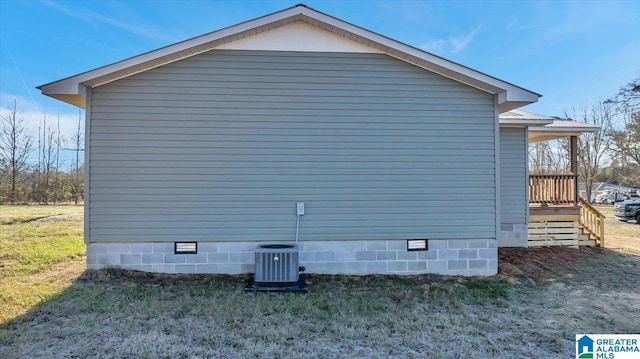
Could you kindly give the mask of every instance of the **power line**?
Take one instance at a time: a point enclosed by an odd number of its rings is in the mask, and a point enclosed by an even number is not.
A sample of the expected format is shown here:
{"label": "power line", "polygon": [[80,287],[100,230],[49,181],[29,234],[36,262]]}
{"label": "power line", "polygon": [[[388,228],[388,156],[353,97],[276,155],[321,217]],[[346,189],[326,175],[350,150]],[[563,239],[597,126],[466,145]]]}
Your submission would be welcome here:
{"label": "power line", "polygon": [[11,52],[8,47],[4,38],[1,34],[0,39],[10,58],[25,88],[36,108],[40,108],[38,104],[35,100],[25,80],[20,71],[18,66],[13,57]]}

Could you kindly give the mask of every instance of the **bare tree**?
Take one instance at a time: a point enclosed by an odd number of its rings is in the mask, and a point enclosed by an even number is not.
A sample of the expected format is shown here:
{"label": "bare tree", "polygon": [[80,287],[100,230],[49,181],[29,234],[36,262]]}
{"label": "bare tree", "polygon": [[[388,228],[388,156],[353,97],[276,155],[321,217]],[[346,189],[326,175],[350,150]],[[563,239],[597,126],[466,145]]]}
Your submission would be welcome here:
{"label": "bare tree", "polygon": [[56,165],[59,164],[57,153],[58,153],[57,146],[58,133],[51,128],[47,126],[47,121],[46,114],[44,114],[43,123],[41,128],[39,128],[39,138],[38,142],[39,150],[39,160],[37,172],[38,172],[37,181],[33,189],[32,198],[34,201],[47,205],[51,199],[53,190],[52,185],[55,179],[54,176],[57,171]]}
{"label": "bare tree", "polygon": [[78,116],[78,120],[77,124],[76,131],[73,136],[75,148],[70,150],[75,151],[76,154],[74,171],[72,177],[72,193],[74,197],[74,201],[76,205],[78,204],[80,195],[82,191],[83,180],[83,176],[80,169],[79,153],[84,150],[83,146],[84,138],[84,131],[81,114],[79,109]]}
{"label": "bare tree", "polygon": [[640,77],[637,77],[624,86],[622,86],[614,98],[605,101],[605,103],[615,105],[620,115],[621,119],[614,128],[611,128],[608,134],[610,138],[609,149],[615,161],[612,162],[612,167],[610,172],[613,176],[610,180],[616,183],[624,184],[630,186],[637,186],[640,181]]}
{"label": "bare tree", "polygon": [[583,133],[578,138],[578,175],[581,177],[585,184],[587,198],[591,199],[592,189],[593,185],[605,164],[609,141],[608,135],[611,131],[613,118],[615,115],[614,106],[606,101],[590,107],[585,107],[579,110],[573,109],[569,115],[565,113],[565,117],[586,123],[599,126],[601,129],[597,132]]}
{"label": "bare tree", "polygon": [[611,139],[610,148],[623,163],[630,161],[640,165],[640,112],[630,114],[630,118],[626,118],[621,130],[612,129],[609,134]]}
{"label": "bare tree", "polygon": [[621,87],[614,99],[610,99],[604,102],[611,103],[615,103],[621,111],[627,113],[631,113],[640,112],[640,76],[627,84]]}
{"label": "bare tree", "polygon": [[60,151],[62,143],[60,128],[60,118],[58,114],[57,121],[57,127],[55,143],[55,166],[53,176],[52,197],[54,204],[62,200],[63,186],[61,179],[60,170],[61,166],[60,159]]}
{"label": "bare tree", "polygon": [[560,141],[543,141],[534,143],[529,146],[529,167],[531,174],[552,174],[563,173],[567,169],[569,162],[569,156],[564,143]]}
{"label": "bare tree", "polygon": [[611,138],[610,150],[624,163],[630,161],[640,165],[640,76],[627,84],[621,87],[615,98],[605,101],[608,103],[615,104],[620,112],[624,115],[624,120],[621,127],[611,130],[609,134]]}
{"label": "bare tree", "polygon": [[7,172],[10,179],[10,186],[8,196],[10,204],[15,204],[17,196],[17,180],[21,172],[27,168],[27,161],[32,148],[32,137],[27,133],[24,120],[18,116],[16,101],[14,99],[13,106],[6,116],[2,116],[2,122],[0,128],[0,164],[5,172]]}

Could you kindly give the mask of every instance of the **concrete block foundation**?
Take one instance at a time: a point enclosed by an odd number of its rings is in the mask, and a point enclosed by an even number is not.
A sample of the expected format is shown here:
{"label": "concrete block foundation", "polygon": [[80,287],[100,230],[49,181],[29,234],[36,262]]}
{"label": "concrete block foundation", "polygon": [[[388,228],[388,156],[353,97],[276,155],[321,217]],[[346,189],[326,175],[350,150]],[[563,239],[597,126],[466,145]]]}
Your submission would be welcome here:
{"label": "concrete block foundation", "polygon": [[[442,240],[428,241],[429,251],[406,251],[406,240],[311,241],[298,242],[299,252],[299,264],[307,267],[307,273],[364,275],[369,274],[383,274],[410,275],[431,273],[444,275],[489,276],[497,274],[497,239],[470,239]],[[90,243],[87,247],[87,269],[97,269],[112,267],[162,273],[208,273],[231,274],[253,273],[254,269],[254,249],[264,242],[198,242],[198,254],[174,254],[174,242],[137,242],[135,243]]]}

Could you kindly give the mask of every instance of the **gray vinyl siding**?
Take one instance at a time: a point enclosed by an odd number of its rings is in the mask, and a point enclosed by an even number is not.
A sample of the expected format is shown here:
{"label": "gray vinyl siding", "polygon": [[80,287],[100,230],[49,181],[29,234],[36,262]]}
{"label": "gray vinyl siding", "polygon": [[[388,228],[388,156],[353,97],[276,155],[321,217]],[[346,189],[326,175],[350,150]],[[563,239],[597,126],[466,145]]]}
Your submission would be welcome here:
{"label": "gray vinyl siding", "polygon": [[526,137],[526,132],[524,128],[500,128],[500,172],[501,190],[500,194],[501,210],[501,223],[518,223],[522,224],[527,223],[526,212],[528,205],[526,195],[528,188],[528,182],[526,176],[526,158],[527,154]]}
{"label": "gray vinyl siding", "polygon": [[495,151],[495,117],[493,96],[382,54],[277,52],[216,50],[94,88],[91,96],[90,187],[90,241],[229,240],[292,240],[295,236],[295,202],[306,202],[306,212],[300,223],[300,240],[339,240],[428,238],[496,238]]}

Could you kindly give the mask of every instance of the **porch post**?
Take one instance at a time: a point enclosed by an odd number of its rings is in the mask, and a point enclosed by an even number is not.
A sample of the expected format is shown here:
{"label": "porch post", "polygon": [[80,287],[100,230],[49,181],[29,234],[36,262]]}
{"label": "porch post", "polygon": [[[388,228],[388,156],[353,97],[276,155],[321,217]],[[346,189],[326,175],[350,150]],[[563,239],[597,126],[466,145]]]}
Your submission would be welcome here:
{"label": "porch post", "polygon": [[579,192],[578,191],[578,164],[577,157],[578,149],[577,136],[570,136],[570,160],[571,172],[574,177],[574,202],[576,206],[578,203]]}

